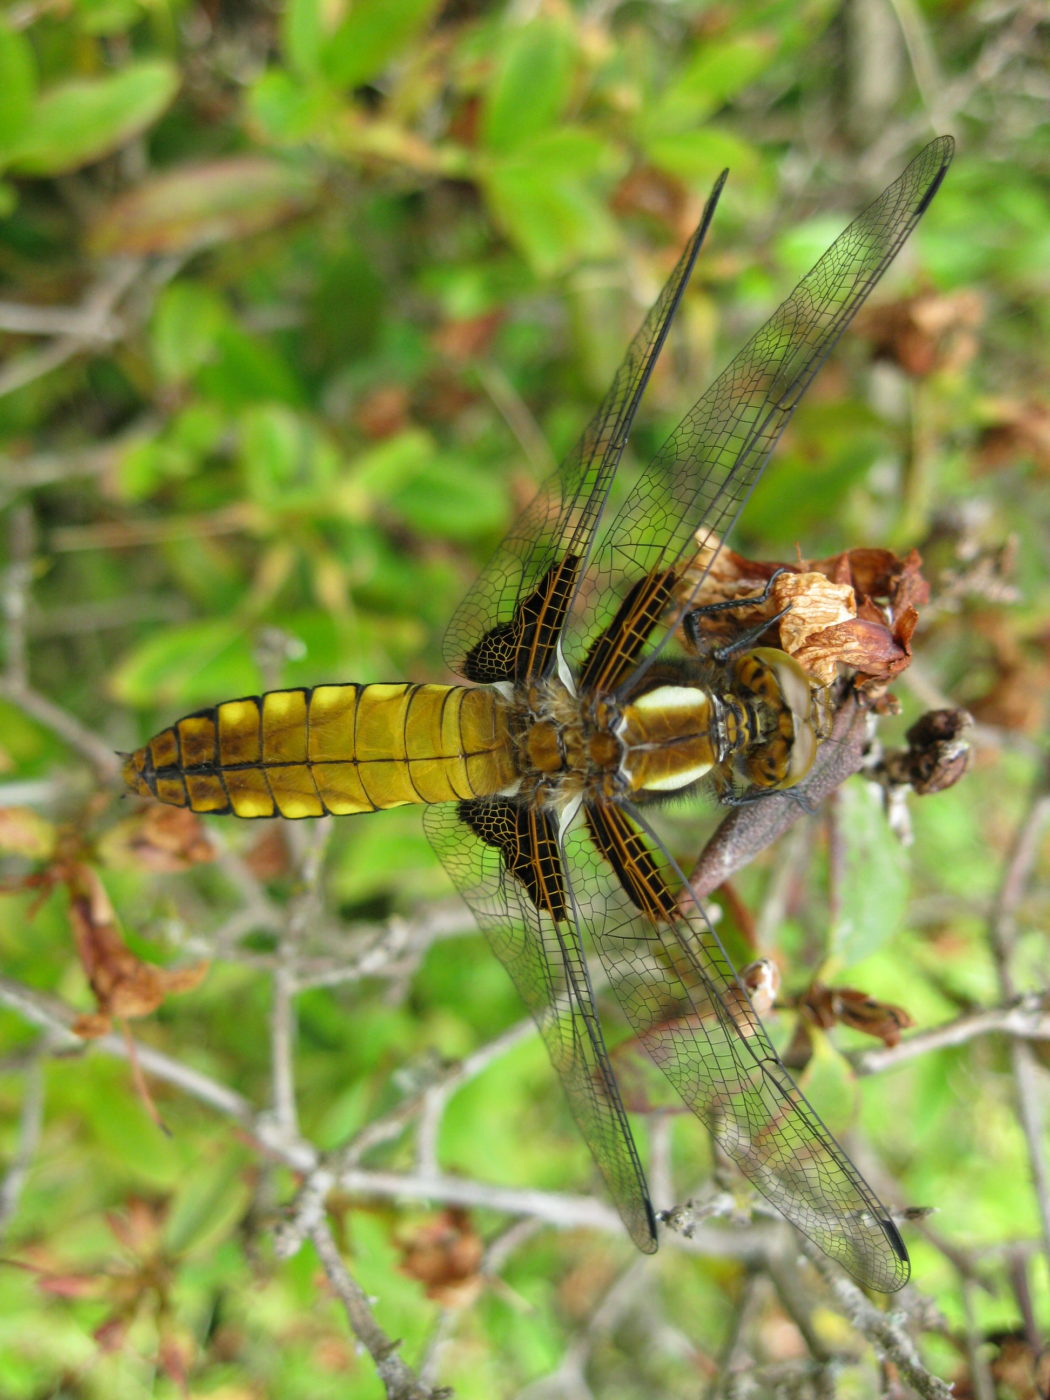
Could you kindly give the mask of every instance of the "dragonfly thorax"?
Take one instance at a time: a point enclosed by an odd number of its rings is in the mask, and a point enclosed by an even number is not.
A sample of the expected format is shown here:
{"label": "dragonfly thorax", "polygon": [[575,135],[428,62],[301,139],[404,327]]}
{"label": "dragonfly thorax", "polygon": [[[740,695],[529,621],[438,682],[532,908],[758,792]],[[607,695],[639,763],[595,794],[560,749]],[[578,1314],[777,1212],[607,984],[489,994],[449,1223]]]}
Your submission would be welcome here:
{"label": "dragonfly thorax", "polygon": [[623,765],[630,793],[640,798],[681,790],[709,777],[721,794],[741,789],[775,790],[792,787],[802,780],[811,767],[818,743],[825,730],[825,718],[810,677],[790,655],[770,647],[746,651],[725,665],[714,665],[708,661],[682,663],[680,673],[631,698],[624,708],[621,734],[625,747]]}
{"label": "dragonfly thorax", "polygon": [[579,800],[602,801],[663,795],[711,778],[721,793],[741,788],[772,790],[795,786],[808,772],[824,729],[824,717],[810,678],[792,657],[773,648],[757,648],[716,666],[709,661],[683,661],[679,668],[666,668],[640,692],[625,686],[626,700],[574,692],[556,677],[520,689],[509,706],[508,725],[520,779],[514,794],[521,801],[559,810]]}

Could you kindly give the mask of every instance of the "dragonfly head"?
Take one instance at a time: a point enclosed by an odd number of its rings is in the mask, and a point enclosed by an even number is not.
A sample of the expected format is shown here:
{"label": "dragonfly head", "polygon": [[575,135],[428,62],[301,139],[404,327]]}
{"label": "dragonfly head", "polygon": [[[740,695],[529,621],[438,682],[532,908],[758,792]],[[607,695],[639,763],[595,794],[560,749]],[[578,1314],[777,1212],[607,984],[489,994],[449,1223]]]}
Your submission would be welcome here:
{"label": "dragonfly head", "polygon": [[824,716],[817,699],[814,681],[797,661],[787,653],[774,648],[764,647],[743,652],[734,663],[736,683],[759,704],[764,720],[761,737],[738,758],[738,774],[753,788],[765,790],[782,790],[794,787],[804,779],[812,766],[824,728]]}

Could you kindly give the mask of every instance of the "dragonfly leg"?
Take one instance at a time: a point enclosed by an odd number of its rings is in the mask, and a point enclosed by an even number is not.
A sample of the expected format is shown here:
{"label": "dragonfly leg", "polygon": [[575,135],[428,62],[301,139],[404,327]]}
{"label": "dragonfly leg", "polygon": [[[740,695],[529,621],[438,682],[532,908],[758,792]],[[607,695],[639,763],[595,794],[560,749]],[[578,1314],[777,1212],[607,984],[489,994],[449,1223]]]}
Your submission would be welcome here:
{"label": "dragonfly leg", "polygon": [[[691,609],[682,616],[681,627],[690,645],[698,652],[705,652],[704,638],[700,626],[700,619],[720,613],[752,608],[765,602],[770,598],[775,580],[789,571],[785,566],[774,571],[761,593],[702,605]],[[746,649],[770,627],[791,610],[790,603],[770,618],[762,620],[750,628],[733,641],[711,651],[710,655],[717,661],[722,662],[735,652]]]}

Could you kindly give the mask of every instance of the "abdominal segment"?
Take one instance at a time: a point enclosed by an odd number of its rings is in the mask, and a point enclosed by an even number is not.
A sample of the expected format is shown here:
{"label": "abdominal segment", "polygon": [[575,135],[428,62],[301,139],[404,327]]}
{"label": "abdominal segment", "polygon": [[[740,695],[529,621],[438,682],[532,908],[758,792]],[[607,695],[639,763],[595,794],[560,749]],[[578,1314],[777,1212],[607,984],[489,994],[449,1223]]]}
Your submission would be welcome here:
{"label": "abdominal segment", "polygon": [[184,717],[124,760],[124,780],[133,792],[202,813],[231,813],[243,817],[298,817],[352,814],[409,804],[461,801],[498,792],[514,783],[516,776],[502,698],[494,689],[436,685],[349,683],[279,691],[223,703]]}

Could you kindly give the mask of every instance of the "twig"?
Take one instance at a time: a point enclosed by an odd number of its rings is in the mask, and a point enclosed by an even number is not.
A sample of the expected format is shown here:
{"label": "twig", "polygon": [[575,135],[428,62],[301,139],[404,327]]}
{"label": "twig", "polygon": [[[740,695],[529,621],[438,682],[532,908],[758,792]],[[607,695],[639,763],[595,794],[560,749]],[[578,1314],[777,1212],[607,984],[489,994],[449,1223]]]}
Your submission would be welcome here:
{"label": "twig", "polygon": [[[415,919],[392,916],[378,932],[371,925],[355,941],[361,945],[361,950],[342,953],[338,959],[301,961],[297,981],[297,991],[343,985],[371,977],[400,976],[408,960],[414,962],[435,942],[444,938],[462,936],[469,920],[461,903],[450,901],[429,907],[424,915]],[[346,946],[348,940],[346,930],[340,930],[339,943]]]}
{"label": "twig", "polygon": [[[1050,764],[1046,764],[1037,776],[1007,859],[1000,887],[988,924],[988,934],[1003,996],[1012,997],[1015,989],[1011,964],[1016,936],[1016,913],[1035,865],[1041,836],[1050,819]],[[1038,1068],[1030,1045],[1013,1036],[1009,1044],[1012,1073],[1017,1093],[1019,1117],[1027,1148],[1029,1167],[1038,1210],[1046,1260],[1050,1268],[1050,1172],[1044,1150],[1044,1122],[1038,1082]]]}
{"label": "twig", "polygon": [[118,258],[109,263],[95,284],[89,289],[77,314],[77,328],[62,335],[44,348],[27,353],[10,361],[0,372],[0,396],[12,393],[57,368],[86,349],[113,341],[123,330],[113,320],[114,306],[133,284],[143,267],[141,259]]}
{"label": "twig", "polygon": [[0,694],[30,717],[49,729],[90,764],[99,782],[107,784],[114,782],[119,770],[119,760],[112,750],[90,730],[83,726],[70,714],[36,691],[7,677],[0,679]]}
{"label": "twig", "polygon": [[504,373],[491,363],[481,360],[476,367],[480,382],[501,415],[529,461],[536,469],[536,476],[544,477],[555,469],[556,463],[549,444],[528,407]]}
{"label": "twig", "polygon": [[79,340],[85,343],[107,344],[116,339],[122,330],[121,322],[103,320],[86,307],[68,307],[19,303],[0,301],[0,331],[23,335],[62,336]]}
{"label": "twig", "polygon": [[29,506],[23,505],[12,510],[8,529],[9,561],[4,573],[0,605],[5,626],[6,642],[4,661],[4,672],[9,683],[16,688],[27,687],[28,669],[26,650],[26,620],[34,538],[34,520]]}
{"label": "twig", "polygon": [[[329,1184],[337,1184],[350,1193],[383,1198],[439,1201],[446,1204],[489,1209],[513,1216],[526,1216],[563,1229],[590,1228],[622,1237],[623,1227],[612,1207],[592,1196],[578,1196],[504,1187],[436,1173],[430,1174],[371,1171],[355,1166],[330,1165],[310,1142],[282,1131],[269,1114],[260,1114],[244,1096],[182,1062],[139,1042],[137,1051],[143,1070],[210,1106],[242,1126],[270,1156],[307,1175],[321,1167],[330,1174]],[[0,974],[0,1001],[31,1023],[52,1031],[57,1048],[87,1050],[127,1060],[127,1048],[121,1036],[113,1033],[92,1040],[88,1047],[69,1028],[78,1014],[56,999]],[[679,1241],[680,1247],[722,1258],[748,1258],[755,1254],[754,1232],[697,1228],[690,1241]]]}
{"label": "twig", "polygon": [[586,1365],[596,1345],[613,1330],[626,1311],[637,1303],[642,1289],[648,1286],[650,1273],[644,1258],[638,1256],[620,1273],[591,1314],[584,1328],[580,1329],[566,1348],[561,1361],[554,1370],[526,1386],[519,1394],[519,1400],[535,1400],[546,1395],[591,1397],[593,1393],[586,1378]]}
{"label": "twig", "polygon": [[5,505],[16,495],[46,486],[69,481],[77,477],[104,475],[127,449],[136,442],[155,438],[161,430],[161,421],[151,414],[144,414],[115,436],[101,443],[65,451],[42,451],[26,457],[8,456],[0,458],[4,478],[0,482],[0,505]]}
{"label": "twig", "polygon": [[905,1328],[900,1314],[882,1312],[869,1301],[862,1291],[843,1274],[841,1270],[806,1241],[799,1238],[800,1247],[824,1279],[842,1312],[857,1330],[865,1336],[879,1354],[895,1365],[908,1385],[924,1400],[952,1400],[953,1386],[928,1372],[922,1364],[914,1345]]}
{"label": "twig", "polygon": [[272,989],[270,1020],[270,1048],[272,1091],[272,1111],[281,1131],[296,1135],[298,1129],[294,1069],[294,1054],[296,1018],[290,968],[280,965],[274,970],[271,981]]}
{"label": "twig", "polygon": [[45,1032],[43,1041],[33,1052],[26,1067],[25,1082],[16,1140],[0,1190],[0,1237],[4,1234],[17,1208],[21,1193],[29,1174],[43,1124],[44,1090],[44,1065],[47,1057],[49,1032]]}
{"label": "twig", "polygon": [[1011,1004],[965,1015],[939,1026],[905,1037],[894,1047],[883,1046],[857,1052],[849,1052],[848,1057],[857,1075],[874,1074],[935,1051],[959,1045],[992,1033],[1003,1033],[1015,1039],[1032,1040],[1045,1040],[1050,1037],[1050,1011],[1041,995],[1033,994],[1016,1000]]}
{"label": "twig", "polygon": [[741,1345],[747,1321],[759,1300],[758,1275],[749,1271],[744,1280],[743,1287],[734,1302],[730,1325],[726,1330],[722,1345],[717,1357],[712,1378],[706,1392],[706,1400],[721,1400],[730,1393],[730,1389],[734,1382],[734,1359]]}
{"label": "twig", "polygon": [[423,1385],[398,1354],[400,1342],[391,1340],[376,1322],[364,1293],[346,1269],[326,1223],[318,1222],[311,1232],[311,1238],[332,1288],[344,1307],[351,1330],[371,1357],[389,1400],[439,1400],[452,1394],[447,1388],[432,1389]]}
{"label": "twig", "polygon": [[26,643],[26,622],[34,537],[33,517],[28,507],[20,506],[12,510],[9,537],[10,560],[2,578],[0,602],[7,640],[3,674],[0,678],[0,694],[52,731],[88,761],[101,782],[112,782],[118,769],[118,759],[92,732],[81,725],[73,716],[33,689],[29,682]]}
{"label": "twig", "polygon": [[972,1281],[964,1277],[960,1281],[960,1293],[964,1322],[964,1331],[970,1379],[976,1400],[996,1400],[995,1387],[983,1349],[984,1339],[977,1324],[973,1302],[974,1285]]}
{"label": "twig", "polygon": [[491,1063],[500,1056],[537,1033],[535,1023],[529,1018],[510,1027],[449,1069],[439,1082],[428,1086],[421,1095],[422,1107],[418,1132],[416,1154],[417,1168],[427,1174],[437,1169],[437,1139],[441,1120],[449,1100],[462,1084],[476,1077]]}

